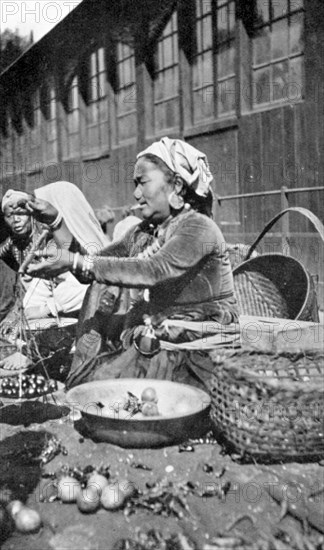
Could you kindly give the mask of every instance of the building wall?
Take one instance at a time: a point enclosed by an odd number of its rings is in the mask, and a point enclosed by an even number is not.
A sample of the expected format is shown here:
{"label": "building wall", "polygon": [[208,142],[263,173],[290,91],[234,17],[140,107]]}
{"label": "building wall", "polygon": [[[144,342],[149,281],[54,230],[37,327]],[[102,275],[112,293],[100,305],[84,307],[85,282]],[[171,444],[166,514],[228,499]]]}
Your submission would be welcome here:
{"label": "building wall", "polygon": [[[57,100],[59,91],[55,75],[49,71],[43,89],[37,89],[33,97],[33,124],[9,120],[7,137],[1,134],[2,192],[10,186],[31,190],[38,186],[60,179],[67,179],[79,185],[95,208],[107,203],[111,208],[133,203],[132,172],[137,151],[163,135],[181,137],[207,153],[214,179],[215,196],[278,190],[284,185],[289,189],[320,186],[323,181],[323,159],[321,155],[324,132],[323,94],[324,40],[324,3],[318,0],[255,0],[256,12],[251,1],[219,0],[179,0],[176,10],[162,26],[153,43],[143,44],[144,33],[137,33],[133,41],[119,41],[113,51],[104,50],[105,36],[100,37],[101,44],[82,60],[86,70],[71,77],[65,103]],[[287,205],[284,195],[269,195],[261,197],[215,202],[215,215],[228,240],[250,243],[274,214]],[[294,214],[289,219],[292,248],[299,246],[299,255],[323,281],[319,261],[323,256],[321,242],[309,222]],[[323,191],[288,194],[288,205],[303,205],[323,220]],[[280,221],[264,245],[282,248]],[[115,78],[111,77],[111,61],[114,66]],[[319,292],[324,292],[320,281]]]}

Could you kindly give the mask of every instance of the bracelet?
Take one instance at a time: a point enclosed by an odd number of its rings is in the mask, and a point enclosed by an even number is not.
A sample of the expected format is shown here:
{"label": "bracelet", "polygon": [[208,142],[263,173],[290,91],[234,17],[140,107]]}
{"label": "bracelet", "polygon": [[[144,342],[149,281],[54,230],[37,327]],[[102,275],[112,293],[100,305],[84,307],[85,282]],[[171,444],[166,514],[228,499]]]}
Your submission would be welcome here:
{"label": "bracelet", "polygon": [[79,259],[80,255],[79,251],[78,253],[77,251],[75,254],[74,252],[73,258],[72,273],[75,273],[77,269]]}
{"label": "bracelet", "polygon": [[57,217],[55,219],[52,223],[48,224],[51,229],[57,229],[58,227],[61,223],[63,219],[63,217],[61,213],[58,213]]}
{"label": "bracelet", "polygon": [[91,256],[87,255],[88,256],[83,256],[82,271],[82,275],[86,277],[87,278],[89,278],[90,274],[90,270],[92,269],[94,264],[95,256]]}

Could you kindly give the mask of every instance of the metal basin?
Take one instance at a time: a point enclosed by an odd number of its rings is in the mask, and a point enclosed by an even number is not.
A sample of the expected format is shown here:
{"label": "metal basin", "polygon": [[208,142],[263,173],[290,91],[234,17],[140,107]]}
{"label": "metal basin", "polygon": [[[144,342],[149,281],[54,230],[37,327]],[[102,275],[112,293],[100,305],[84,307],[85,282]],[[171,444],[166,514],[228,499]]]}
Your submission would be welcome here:
{"label": "metal basin", "polygon": [[[187,385],[163,380],[137,379],[123,379],[90,382],[76,387],[67,392],[66,397],[67,404],[71,407],[80,411],[88,435],[94,439],[111,443],[124,447],[137,448],[148,448],[165,446],[179,443],[187,439],[199,437],[205,433],[210,427],[209,423],[210,399],[209,395],[200,389]],[[139,413],[133,416],[122,408],[128,391],[140,398],[143,390],[149,387],[153,387],[157,393],[159,416],[147,417]]]}

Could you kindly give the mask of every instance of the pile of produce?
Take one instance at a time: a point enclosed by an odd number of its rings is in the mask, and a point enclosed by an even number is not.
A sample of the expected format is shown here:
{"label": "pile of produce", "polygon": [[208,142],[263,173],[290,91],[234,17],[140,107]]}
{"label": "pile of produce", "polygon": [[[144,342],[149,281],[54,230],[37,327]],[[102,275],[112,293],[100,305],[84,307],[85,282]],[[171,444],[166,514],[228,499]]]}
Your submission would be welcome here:
{"label": "pile of produce", "polygon": [[161,416],[157,403],[158,403],[158,398],[155,389],[151,387],[147,387],[143,391],[140,398],[139,398],[131,392],[127,390],[127,396],[120,399],[120,401],[108,406],[99,401],[96,404],[102,411],[105,416],[117,415],[122,419],[132,418],[137,415],[137,418],[143,417],[152,417]]}
{"label": "pile of produce", "polygon": [[139,399],[133,394],[130,392],[128,392],[128,399],[124,405],[124,410],[130,412],[132,416],[140,411],[144,416],[157,416],[160,414],[157,405],[158,400],[156,392],[154,388],[149,387],[144,389],[141,395],[141,398]]}
{"label": "pile of produce", "polygon": [[[110,480],[109,468],[104,468],[94,469],[90,466],[84,469],[64,467],[58,472],[52,475],[52,480],[49,485],[52,485],[53,490],[47,500],[43,494],[42,500],[46,500],[50,501],[59,500],[65,504],[69,504],[76,503],[79,510],[83,513],[95,513],[100,507],[109,510],[116,510],[124,507],[126,500],[132,496],[135,491],[134,484],[125,479],[114,482]],[[46,488],[46,496],[50,493],[48,485]]]}
{"label": "pile of produce", "polygon": [[[187,495],[194,495],[202,498],[217,497],[222,501],[231,487],[228,480],[206,488],[205,484],[201,484],[183,480],[179,484],[164,478],[154,482],[147,482],[144,490],[139,490],[130,479],[115,479],[110,477],[109,467],[96,469],[89,465],[83,469],[64,466],[57,472],[45,476],[52,478],[45,491],[47,498],[41,498],[50,502],[58,500],[65,504],[76,503],[80,511],[84,513],[92,513],[101,508],[111,511],[123,509],[126,517],[133,514],[143,508],[163,517],[191,518],[190,510],[186,500]],[[49,490],[51,485],[53,490]]]}

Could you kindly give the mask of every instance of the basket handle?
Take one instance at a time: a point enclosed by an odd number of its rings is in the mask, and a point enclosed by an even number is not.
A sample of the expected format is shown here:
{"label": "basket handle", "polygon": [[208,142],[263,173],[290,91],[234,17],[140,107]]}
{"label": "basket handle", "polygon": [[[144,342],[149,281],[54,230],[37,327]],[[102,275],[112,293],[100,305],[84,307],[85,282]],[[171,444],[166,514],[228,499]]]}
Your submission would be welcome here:
{"label": "basket handle", "polygon": [[251,256],[253,252],[263,237],[281,217],[285,214],[289,212],[297,212],[303,215],[309,219],[317,230],[321,237],[324,243],[324,226],[317,216],[307,209],[302,207],[290,207],[280,212],[268,222],[260,234],[251,246],[246,256],[244,261],[248,260]]}

